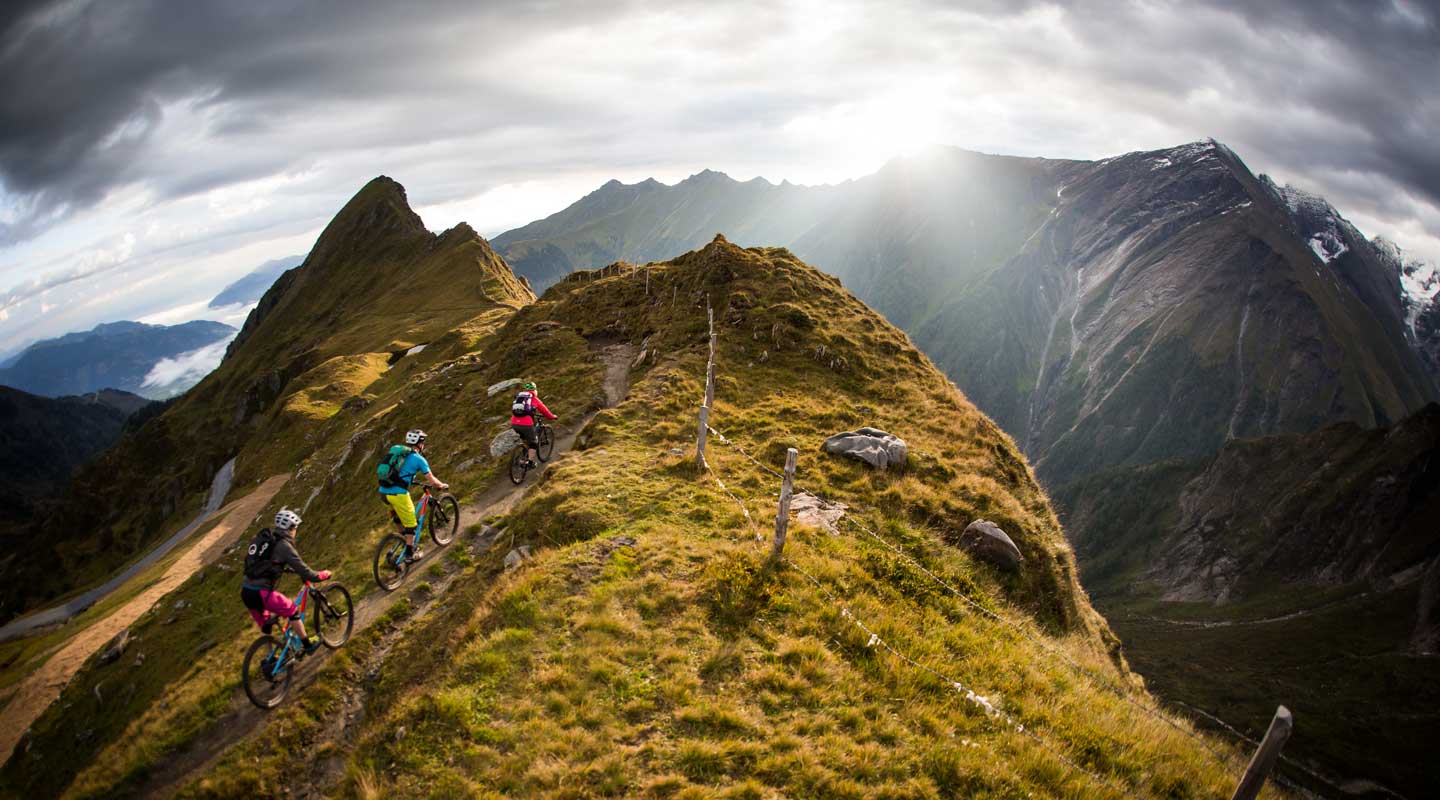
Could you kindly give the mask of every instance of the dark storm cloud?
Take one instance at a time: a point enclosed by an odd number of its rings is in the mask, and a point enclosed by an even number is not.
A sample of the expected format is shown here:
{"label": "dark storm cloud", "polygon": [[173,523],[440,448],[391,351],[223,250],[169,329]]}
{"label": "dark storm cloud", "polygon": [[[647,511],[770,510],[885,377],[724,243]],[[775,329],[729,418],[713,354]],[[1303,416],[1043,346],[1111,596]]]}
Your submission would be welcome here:
{"label": "dark storm cloud", "polygon": [[[15,204],[8,224],[0,216],[0,245],[24,239],[122,186],[143,185],[162,201],[303,167],[321,157],[365,148],[411,149],[529,126],[546,129],[554,145],[628,140],[660,110],[646,106],[648,86],[686,84],[689,93],[670,93],[669,134],[723,139],[725,130],[761,132],[889,82],[949,70],[987,70],[999,86],[1040,70],[1079,84],[1095,119],[1036,120],[1058,131],[1092,129],[1102,140],[1109,116],[1145,114],[1167,129],[1221,138],[1259,167],[1309,177],[1322,188],[1343,187],[1372,215],[1414,216],[1403,193],[1440,207],[1440,151],[1432,137],[1439,124],[1440,44],[1435,3],[1327,0],[1172,2],[1000,2],[883,4],[872,15],[907,20],[907,35],[887,35],[883,26],[843,31],[849,62],[836,64],[834,79],[795,85],[768,60],[735,57],[806,24],[759,2],[673,38],[691,58],[683,64],[618,52],[612,64],[615,95],[576,93],[571,84],[598,76],[565,74],[563,65],[541,63],[507,74],[461,72],[468,54],[520,47],[531,37],[615,23],[684,25],[691,10],[665,4],[538,3],[487,7],[459,0],[426,3],[251,1],[241,3],[126,0],[43,2],[0,3],[0,186]],[[977,43],[975,21],[998,24],[1058,8],[1064,33],[1060,39],[1020,36]],[[532,166],[568,158],[622,161],[644,145],[525,154]],[[198,131],[173,131],[179,105]],[[185,134],[204,139],[205,147],[176,147]],[[1050,155],[1078,155],[1059,140]]]}
{"label": "dark storm cloud", "polygon": [[[1214,0],[1207,4],[1168,2],[1135,4],[1073,3],[1066,5],[1076,36],[1091,47],[1090,57],[1076,67],[1093,72],[1101,83],[1179,100],[1168,112],[1174,119],[1200,108],[1205,115],[1223,109],[1212,130],[1252,160],[1324,183],[1324,171],[1374,173],[1431,205],[1440,205],[1440,148],[1434,136],[1440,119],[1440,17],[1436,3],[1407,0],[1265,0]],[[1199,92],[1208,90],[1220,94],[1219,102],[1186,108]],[[1395,198],[1378,195],[1369,199],[1393,214],[1401,209]]]}
{"label": "dark storm cloud", "polygon": [[[213,133],[221,137],[241,138],[268,130],[314,104],[399,98],[419,99],[446,86],[449,62],[468,48],[482,47],[540,22],[526,8],[485,9],[468,2],[431,3],[422,7],[384,2],[319,2],[172,3],[159,0],[108,0],[95,2],[6,3],[0,23],[0,187],[26,201],[28,214],[0,236],[13,242],[35,228],[34,220],[61,210],[91,206],[113,187],[155,176],[137,174],[138,161],[165,145],[154,140],[166,105],[191,99],[215,113]],[[497,125],[552,111],[540,98],[520,98],[497,77],[489,87],[469,81],[474,98],[496,104]],[[549,3],[548,29],[582,24],[605,11],[590,3],[566,9]],[[213,186],[213,180],[189,178],[158,186],[168,196]],[[384,131],[351,131],[351,136],[384,145]],[[436,119],[437,135],[444,135],[444,118]],[[475,133],[473,119],[465,131]]]}

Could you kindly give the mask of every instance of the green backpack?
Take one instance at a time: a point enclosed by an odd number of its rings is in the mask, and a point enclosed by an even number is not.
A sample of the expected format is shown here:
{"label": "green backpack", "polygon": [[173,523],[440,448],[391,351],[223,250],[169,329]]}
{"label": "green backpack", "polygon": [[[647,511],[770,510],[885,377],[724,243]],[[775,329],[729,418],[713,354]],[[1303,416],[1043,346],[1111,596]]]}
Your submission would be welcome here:
{"label": "green backpack", "polygon": [[399,488],[408,490],[409,481],[402,479],[400,473],[401,467],[408,456],[415,451],[411,447],[403,445],[393,445],[388,451],[377,467],[377,475],[380,488]]}

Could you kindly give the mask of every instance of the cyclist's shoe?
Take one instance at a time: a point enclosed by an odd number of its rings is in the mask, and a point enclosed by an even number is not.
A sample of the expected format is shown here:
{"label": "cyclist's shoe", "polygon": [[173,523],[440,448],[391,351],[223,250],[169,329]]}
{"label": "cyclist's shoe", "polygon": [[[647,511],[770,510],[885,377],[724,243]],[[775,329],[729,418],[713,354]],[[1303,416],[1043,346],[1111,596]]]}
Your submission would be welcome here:
{"label": "cyclist's shoe", "polygon": [[416,548],[408,551],[405,559],[407,563],[412,563],[420,560],[423,558],[424,554],[423,550]]}
{"label": "cyclist's shoe", "polygon": [[319,637],[313,635],[303,641],[303,654],[307,656],[312,654],[319,648],[321,643]]}
{"label": "cyclist's shoe", "polygon": [[533,469],[536,467],[536,461],[532,459],[526,459],[524,463],[526,470]]}

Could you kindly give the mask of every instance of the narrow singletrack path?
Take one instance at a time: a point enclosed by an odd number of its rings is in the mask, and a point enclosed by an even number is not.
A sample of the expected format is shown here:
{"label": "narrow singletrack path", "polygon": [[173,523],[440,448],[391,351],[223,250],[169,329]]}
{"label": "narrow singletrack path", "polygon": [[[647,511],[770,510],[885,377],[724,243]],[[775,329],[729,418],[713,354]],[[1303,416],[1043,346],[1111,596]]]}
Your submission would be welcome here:
{"label": "narrow singletrack path", "polygon": [[7,761],[24,732],[59,696],[61,692],[89,657],[137,620],[163,597],[178,587],[198,570],[219,558],[223,549],[265,506],[289,479],[289,474],[272,476],[252,492],[216,512],[220,522],[169,567],[160,579],[111,613],[68,639],[45,664],[21,681],[10,702],[0,714],[0,765]]}
{"label": "narrow singletrack path", "polygon": [[[236,690],[225,713],[208,730],[161,764],[157,764],[137,793],[142,797],[169,797],[216,766],[231,748],[262,729],[270,715],[252,705],[241,690]],[[287,796],[294,798],[328,797],[334,784],[343,777],[345,760],[363,717],[365,685],[352,685],[326,720],[325,740],[339,745],[299,783],[287,787]],[[460,509],[460,535],[448,548],[469,547],[478,555],[497,545],[499,532],[487,526],[473,536],[465,532],[487,517],[509,513],[550,465],[541,463],[533,477],[516,487],[502,474],[491,487]],[[617,406],[627,395],[630,366],[639,349],[630,344],[611,344],[598,350],[605,367],[604,386],[607,408]],[[367,629],[402,598],[416,599],[410,590],[415,582],[412,575],[395,592],[371,594],[356,602],[353,637]],[[378,674],[395,643],[405,634],[407,626],[401,625],[378,641],[359,669],[364,675]],[[431,579],[432,590],[410,616],[418,619],[445,600],[448,591],[463,570],[454,570],[442,578]],[[297,669],[287,702],[293,702],[313,681],[326,658],[309,659]],[[557,432],[552,464],[572,448],[577,437],[594,417],[596,412]],[[437,559],[444,550],[431,549]]]}

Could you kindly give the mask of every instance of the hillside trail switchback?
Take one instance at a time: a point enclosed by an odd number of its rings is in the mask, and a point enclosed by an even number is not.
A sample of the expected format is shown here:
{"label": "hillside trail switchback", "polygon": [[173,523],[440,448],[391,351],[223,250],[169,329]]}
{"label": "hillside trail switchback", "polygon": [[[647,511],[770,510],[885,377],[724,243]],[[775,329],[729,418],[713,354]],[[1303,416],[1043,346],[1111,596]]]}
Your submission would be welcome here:
{"label": "hillside trail switchback", "polygon": [[42,666],[21,681],[0,716],[0,765],[8,761],[24,732],[60,695],[62,691],[91,655],[132,624],[164,597],[191,577],[194,573],[218,559],[237,532],[245,528],[290,478],[289,473],[271,477],[249,494],[232,502],[214,514],[221,521],[167,568],[161,578],[105,617],[90,625],[65,642]]}
{"label": "hillside trail switchback", "polygon": [[[140,797],[168,798],[216,766],[230,749],[265,727],[270,713],[254,707],[241,689],[235,691],[225,712],[202,734],[154,768],[137,793]],[[305,771],[305,784],[286,786],[288,798],[329,797],[331,787],[345,775],[345,760],[364,715],[364,693],[381,671],[392,648],[406,634],[408,625],[401,624],[381,638],[356,670],[366,678],[361,682],[347,685],[335,711],[327,716],[322,740],[335,744],[326,757]],[[460,535],[451,547],[469,546],[476,556],[487,552],[498,542],[500,531],[484,526],[478,534],[470,535],[467,530],[487,517],[509,513],[537,481],[528,481],[516,487],[502,474],[489,489],[460,509]],[[410,597],[415,606],[408,619],[422,618],[443,601],[462,570],[454,569],[443,577],[430,579],[431,589],[423,599],[417,600],[412,584],[390,592],[371,593],[356,602],[353,637],[370,627],[402,598]],[[606,369],[603,385],[608,409],[619,404],[627,395],[631,363],[639,350],[632,344],[609,344],[598,350]],[[319,658],[304,661],[296,668],[290,693],[292,702],[307,689],[327,659]],[[552,464],[572,448],[576,439],[598,412],[592,412],[557,436]],[[540,464],[535,472],[542,475],[549,464]]]}

